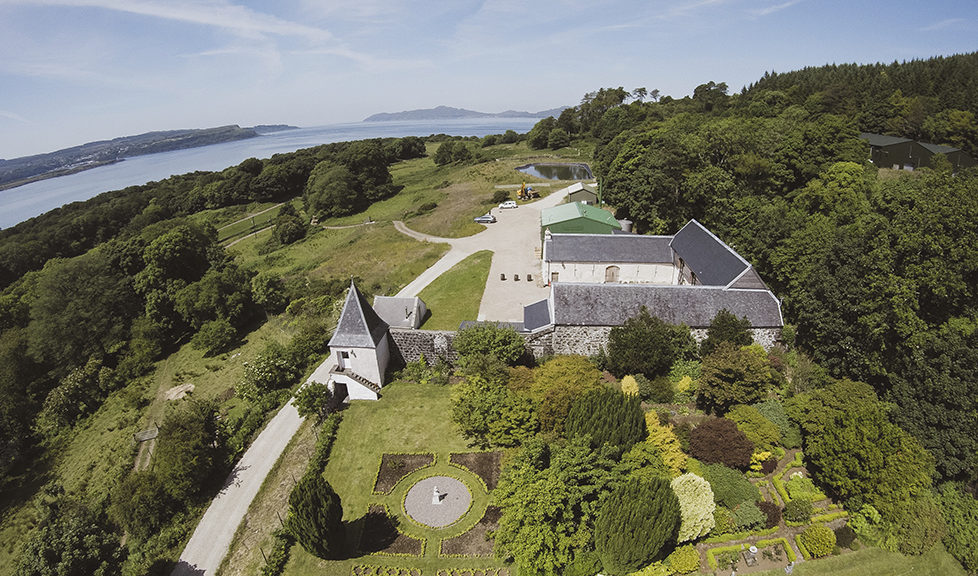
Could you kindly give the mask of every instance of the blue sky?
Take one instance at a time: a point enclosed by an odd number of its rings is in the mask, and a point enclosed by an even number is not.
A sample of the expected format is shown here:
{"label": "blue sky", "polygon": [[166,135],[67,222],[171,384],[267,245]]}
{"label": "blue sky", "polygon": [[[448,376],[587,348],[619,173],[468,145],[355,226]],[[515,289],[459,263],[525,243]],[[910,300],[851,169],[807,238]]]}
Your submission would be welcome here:
{"label": "blue sky", "polygon": [[602,87],[643,87],[681,98],[706,81],[726,82],[734,92],[770,70],[783,71],[835,62],[888,62],[978,50],[978,3],[974,0],[670,0],[575,1],[453,0],[0,0],[0,157],[7,158],[48,151],[93,140],[157,130],[237,124],[286,123],[309,126],[360,120],[370,114],[446,105],[491,112],[513,109],[534,111],[578,103],[582,95]]}

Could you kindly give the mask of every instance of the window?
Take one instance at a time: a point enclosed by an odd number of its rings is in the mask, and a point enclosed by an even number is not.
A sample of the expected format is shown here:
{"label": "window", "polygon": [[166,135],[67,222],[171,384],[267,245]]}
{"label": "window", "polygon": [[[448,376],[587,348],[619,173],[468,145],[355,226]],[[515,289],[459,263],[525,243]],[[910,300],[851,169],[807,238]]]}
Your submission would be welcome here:
{"label": "window", "polygon": [[605,283],[615,283],[619,282],[619,274],[620,270],[618,266],[608,266],[605,271]]}
{"label": "window", "polygon": [[551,275],[551,283],[557,282],[559,274],[556,272],[552,272]]}

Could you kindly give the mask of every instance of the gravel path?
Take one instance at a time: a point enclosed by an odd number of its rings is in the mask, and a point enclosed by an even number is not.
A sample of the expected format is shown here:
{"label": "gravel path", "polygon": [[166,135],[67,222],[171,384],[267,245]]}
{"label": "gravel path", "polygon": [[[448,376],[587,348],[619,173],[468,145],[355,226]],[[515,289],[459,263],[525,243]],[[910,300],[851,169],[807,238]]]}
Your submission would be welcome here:
{"label": "gravel path", "polygon": [[[454,523],[468,511],[472,499],[470,491],[460,480],[446,476],[433,476],[421,480],[409,489],[404,502],[405,510],[409,516],[419,523],[436,528],[448,526]],[[439,504],[433,504],[433,491],[436,486],[443,495]]]}
{"label": "gravel path", "polygon": [[227,553],[234,535],[259,489],[274,464],[300,426],[302,420],[291,400],[266,426],[242,457],[226,481],[221,491],[211,503],[182,553],[179,562],[170,576],[213,576]]}

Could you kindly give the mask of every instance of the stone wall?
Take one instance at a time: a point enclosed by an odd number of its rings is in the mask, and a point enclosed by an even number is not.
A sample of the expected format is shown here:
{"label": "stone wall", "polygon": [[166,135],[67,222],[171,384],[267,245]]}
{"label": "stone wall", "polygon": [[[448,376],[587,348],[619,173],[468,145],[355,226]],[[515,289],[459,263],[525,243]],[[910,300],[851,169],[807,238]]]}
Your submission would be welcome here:
{"label": "stone wall", "polygon": [[[537,359],[553,355],[574,355],[591,356],[599,353],[601,349],[606,348],[611,327],[605,326],[556,326],[531,334],[523,334],[528,351]],[[402,367],[405,363],[416,361],[423,355],[429,363],[434,363],[440,357],[453,364],[459,357],[452,344],[456,333],[452,331],[407,330],[391,329],[390,334],[393,341],[391,365],[395,369]],[[750,330],[755,341],[769,351],[780,338],[782,330],[775,328],[755,328]],[[698,342],[705,339],[707,332],[706,328],[691,329],[691,333]]]}

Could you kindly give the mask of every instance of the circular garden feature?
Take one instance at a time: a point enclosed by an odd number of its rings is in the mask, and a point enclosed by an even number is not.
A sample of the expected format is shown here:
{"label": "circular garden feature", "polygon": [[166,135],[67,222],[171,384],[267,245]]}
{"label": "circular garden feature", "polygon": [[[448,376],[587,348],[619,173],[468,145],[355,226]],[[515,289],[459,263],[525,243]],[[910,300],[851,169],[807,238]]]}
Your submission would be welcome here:
{"label": "circular garden feature", "polygon": [[405,512],[415,521],[426,526],[434,528],[440,528],[448,526],[456,522],[468,511],[472,501],[472,495],[464,483],[454,478],[446,476],[433,476],[420,480],[409,489],[404,500]]}

